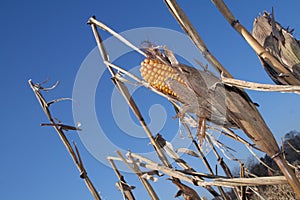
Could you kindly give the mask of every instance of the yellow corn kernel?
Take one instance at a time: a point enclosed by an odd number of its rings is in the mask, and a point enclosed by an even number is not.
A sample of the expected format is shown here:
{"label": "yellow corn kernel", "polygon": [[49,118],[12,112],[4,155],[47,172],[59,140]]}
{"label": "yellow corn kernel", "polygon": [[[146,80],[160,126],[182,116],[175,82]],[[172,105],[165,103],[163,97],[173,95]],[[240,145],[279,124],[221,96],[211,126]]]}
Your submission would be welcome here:
{"label": "yellow corn kernel", "polygon": [[158,90],[168,95],[170,95],[174,97],[178,97],[178,95],[168,87],[165,83],[166,80],[170,78],[176,80],[184,85],[185,85],[184,81],[180,78],[174,69],[158,60],[146,58],[142,63],[141,61],[141,67],[140,69],[141,75],[145,81],[146,81]]}

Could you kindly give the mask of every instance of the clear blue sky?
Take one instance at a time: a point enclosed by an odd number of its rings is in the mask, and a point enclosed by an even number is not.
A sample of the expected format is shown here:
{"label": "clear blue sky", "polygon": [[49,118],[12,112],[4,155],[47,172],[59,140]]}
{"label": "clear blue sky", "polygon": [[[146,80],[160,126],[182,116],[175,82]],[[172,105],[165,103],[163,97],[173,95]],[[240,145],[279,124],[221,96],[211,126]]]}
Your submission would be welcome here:
{"label": "clear blue sky", "polygon": [[[2,174],[0,181],[1,190],[0,199],[74,199],[92,199],[70,157],[53,129],[39,126],[40,123],[47,122],[46,118],[28,85],[27,80],[31,78],[36,82],[41,82],[49,77],[52,83],[59,79],[62,84],[55,90],[45,95],[49,99],[60,97],[71,97],[76,75],[83,61],[96,44],[90,28],[86,23],[89,17],[93,15],[119,32],[141,27],[161,27],[183,32],[162,1],[118,1],[114,0],[106,1],[101,0],[95,1],[18,1],[12,0],[0,2],[0,21],[1,33],[0,42],[1,46],[0,61],[2,72],[0,85],[2,93],[0,100],[2,129],[0,143],[1,161],[0,170]],[[222,17],[210,1],[178,1],[197,29],[210,50],[236,78],[265,83],[273,83],[263,70],[254,52],[248,45],[229,25]],[[299,95],[274,93],[248,92],[254,101],[260,104],[259,109],[278,141],[287,132],[294,129],[300,130]],[[252,29],[253,19],[260,13],[274,6],[277,20],[284,26],[290,26],[295,28],[295,36],[300,38],[299,5],[298,1],[234,1],[227,2],[233,13],[248,30]],[[77,134],[73,132],[67,132],[68,137],[77,143],[90,176],[96,187],[101,193],[103,199],[121,199],[121,195],[115,188],[114,184],[117,180],[112,170],[99,162],[86,150]],[[143,152],[143,147],[132,145],[130,138],[123,137],[116,124],[107,120],[106,131],[112,133],[110,139],[123,148]],[[71,102],[61,102],[53,107],[53,111],[59,119],[69,124],[73,123]],[[167,187],[162,184],[154,185],[162,199],[171,199],[176,192],[176,188],[172,185]],[[138,187],[134,192],[138,199],[144,199],[145,192],[135,176],[127,175],[125,180]],[[112,84],[108,81],[99,82],[99,88],[105,84],[103,93],[111,94]],[[98,117],[110,115],[111,110],[107,107],[102,110],[97,110]],[[169,127],[164,127],[165,133],[172,129]],[[174,113],[168,113],[168,121]],[[239,156],[247,158],[247,153]],[[110,36],[104,33],[104,39]],[[96,100],[103,98],[97,95]],[[143,40],[151,39],[151,35]],[[100,109],[102,105],[95,105]],[[148,141],[144,140],[146,146]]]}

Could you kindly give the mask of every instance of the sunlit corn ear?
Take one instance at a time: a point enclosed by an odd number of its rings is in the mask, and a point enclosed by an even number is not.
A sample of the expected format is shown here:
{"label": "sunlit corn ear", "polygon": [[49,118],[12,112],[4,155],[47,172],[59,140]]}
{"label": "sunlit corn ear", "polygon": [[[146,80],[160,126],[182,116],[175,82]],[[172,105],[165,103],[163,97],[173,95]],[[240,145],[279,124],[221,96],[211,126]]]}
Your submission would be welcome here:
{"label": "sunlit corn ear", "polygon": [[184,82],[179,76],[174,69],[173,69],[169,66],[156,59],[154,59],[146,58],[141,64],[140,72],[142,77],[146,81],[152,86],[165,94],[170,95],[178,99],[178,95],[167,86],[166,81],[169,79],[175,80],[182,84],[186,84]]}
{"label": "sunlit corn ear", "polygon": [[279,23],[275,21],[274,12],[272,8],[272,14],[266,12],[262,15],[258,16],[254,21],[252,33],[253,37],[268,51],[286,68],[288,72],[284,72],[276,68],[265,60],[261,58],[260,59],[264,68],[272,80],[277,84],[289,84],[288,78],[291,73],[296,79],[300,80],[300,48],[299,41],[292,35],[292,31],[288,29],[283,28]]}

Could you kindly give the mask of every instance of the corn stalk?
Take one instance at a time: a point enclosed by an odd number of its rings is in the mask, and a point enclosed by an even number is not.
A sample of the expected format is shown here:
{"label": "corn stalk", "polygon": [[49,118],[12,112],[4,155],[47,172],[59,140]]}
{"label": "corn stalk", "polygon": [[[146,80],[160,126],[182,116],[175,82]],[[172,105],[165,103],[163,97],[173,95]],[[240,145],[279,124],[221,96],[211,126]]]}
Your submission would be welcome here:
{"label": "corn stalk", "polygon": [[51,88],[44,88],[39,84],[34,84],[30,79],[28,82],[35,95],[41,106],[48,119],[50,122],[50,124],[43,124],[41,125],[51,126],[55,129],[59,136],[66,149],[70,155],[80,173],[80,178],[84,179],[86,185],[93,196],[95,200],[101,200],[100,196],[90,179],[87,174],[87,172],[84,166],[76,144],[74,142],[74,146],[75,150],[74,150],[66,136],[64,132],[64,131],[73,130],[80,130],[79,128],[69,125],[67,125],[60,123],[59,124],[55,122],[51,114],[49,107],[51,104],[61,100],[56,100],[48,102],[45,99],[41,93],[42,90],[47,91],[53,89],[57,86],[58,83]]}

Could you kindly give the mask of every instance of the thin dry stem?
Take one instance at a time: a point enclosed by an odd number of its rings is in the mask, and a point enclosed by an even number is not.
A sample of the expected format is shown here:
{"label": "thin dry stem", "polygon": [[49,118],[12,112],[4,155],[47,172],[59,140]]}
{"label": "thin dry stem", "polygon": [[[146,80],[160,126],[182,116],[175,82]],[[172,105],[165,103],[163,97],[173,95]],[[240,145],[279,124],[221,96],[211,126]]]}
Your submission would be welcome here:
{"label": "thin dry stem", "polygon": [[56,124],[52,117],[52,116],[49,109],[49,105],[40,92],[41,86],[40,88],[40,84],[35,84],[30,80],[29,79],[29,84],[40,104],[44,112],[52,125],[58,134],[60,138],[74,162],[76,166],[80,172],[80,177],[83,178],[89,190],[93,196],[95,200],[101,200],[100,196],[96,189],[89,178],[84,167],[78,150],[76,145],[74,143],[75,151],[73,149],[70,143],[65,135],[63,131],[62,124]]}
{"label": "thin dry stem", "polygon": [[288,141],[287,140],[288,145],[297,153],[300,154],[300,150],[299,150],[295,147]]}
{"label": "thin dry stem", "polygon": [[210,52],[201,38],[196,30],[191,23],[188,18],[180,7],[175,0],[164,0],[170,11],[182,28],[191,39],[194,43],[195,45],[200,51],[205,58],[219,73],[223,73],[227,75],[228,77],[232,77],[231,75],[226,69]]}
{"label": "thin dry stem", "polygon": [[[191,131],[189,127],[185,122],[180,122],[182,123],[184,127],[187,132],[188,136],[192,141],[193,145],[194,145],[198,152],[200,157],[204,164],[211,174],[215,174],[214,173],[209,163],[202,150],[201,149],[200,145],[197,142],[194,138]],[[177,114],[178,113],[178,109],[176,109]]]}
{"label": "thin dry stem", "polygon": [[133,157],[137,159],[141,162],[145,162],[146,163],[141,163],[140,165],[146,168],[154,170],[158,170],[166,174],[184,181],[200,186],[204,187],[207,186],[218,186],[231,187],[244,186],[265,185],[286,184],[287,182],[285,177],[283,176],[264,177],[250,178],[214,178],[210,180],[212,181],[207,181],[195,178],[196,177],[191,177],[182,172],[180,172],[171,168],[163,166],[149,159],[137,154],[133,153],[131,153],[132,157]]}
{"label": "thin dry stem", "polygon": [[265,84],[257,83],[230,78],[225,77],[221,75],[222,82],[227,85],[250,90],[262,91],[271,92],[293,93],[295,93],[299,94],[300,92],[300,86],[292,85],[279,85]]}
{"label": "thin dry stem", "polygon": [[[240,188],[240,199],[245,200],[246,200],[246,188],[247,187],[243,186]],[[245,177],[245,170],[244,163],[241,163],[240,166],[240,177],[243,178]]]}
{"label": "thin dry stem", "polygon": [[234,133],[233,131],[227,128],[222,127],[222,131],[220,131],[220,133],[241,143],[244,144],[244,145],[255,149],[261,151],[258,147],[255,146],[255,144],[252,144],[247,141],[243,138]]}
{"label": "thin dry stem", "polygon": [[[125,99],[127,103],[137,118],[150,140],[150,141],[158,155],[161,161],[167,166],[171,165],[170,164],[167,159],[163,152],[160,149],[157,143],[156,143],[152,134],[143,118],[141,113],[135,102],[128,91],[127,87],[121,82],[117,79],[113,79],[113,82]],[[90,17],[89,24],[91,25],[96,41],[104,62],[110,71],[113,78],[117,75],[116,74],[113,70],[109,64],[110,63],[108,54],[100,36],[97,29],[96,25],[102,28],[103,29],[110,31],[110,33],[116,35],[116,36],[120,35],[113,31],[109,28],[105,26],[101,23],[96,20],[92,17],[91,19]],[[122,36],[118,37],[122,42],[126,42],[126,44],[134,46],[125,39],[124,40]]]}
{"label": "thin dry stem", "polygon": [[273,169],[260,159],[254,152],[250,147],[246,146],[247,147],[249,152],[263,165],[271,171],[273,172],[276,170]]}
{"label": "thin dry stem", "polygon": [[146,179],[141,177],[142,173],[138,167],[135,163],[133,159],[130,159],[132,164],[132,167],[127,161],[120,151],[117,151],[117,153],[121,159],[126,165],[126,166],[134,172],[138,177],[141,181],[148,193],[152,199],[153,200],[157,200],[159,199],[157,195],[151,185]]}
{"label": "thin dry stem", "polygon": [[[227,177],[232,178],[233,178],[233,176],[230,170],[230,169],[226,163],[221,157],[215,148],[213,143],[209,135],[208,134],[206,138],[212,149],[214,153],[217,158],[218,162],[227,176]],[[238,187],[234,187],[233,190],[235,194],[238,199],[241,199],[239,195],[239,191],[240,192]]]}
{"label": "thin dry stem", "polygon": [[[94,24],[99,27],[105,31],[109,32],[112,35],[128,46],[142,55],[144,55],[146,58],[146,54],[142,51],[127,40],[119,34],[107,26],[103,23],[99,21],[98,21],[93,17],[91,17],[88,22],[90,24]],[[107,60],[109,59],[105,59],[103,60]]]}
{"label": "thin dry stem", "polygon": [[110,163],[115,173],[118,178],[119,181],[118,182],[120,186],[121,187],[119,187],[123,196],[123,199],[126,200],[126,199],[129,200],[135,200],[135,198],[132,192],[130,191],[132,190],[126,191],[125,190],[123,186],[123,184],[127,184],[123,176],[119,171],[116,166],[113,160],[112,159],[108,159],[108,160]]}
{"label": "thin dry stem", "polygon": [[[186,130],[190,139],[192,140],[192,142],[196,148],[199,153],[199,156],[201,160],[202,160],[204,164],[211,174],[212,175],[214,175],[214,173],[211,167],[209,162],[205,156],[200,146],[194,138],[190,129],[188,125],[184,122],[182,122],[182,123]],[[223,198],[226,199],[226,196],[224,191],[222,187],[219,186],[218,189],[220,192]],[[178,109],[175,110],[178,112]]]}

